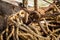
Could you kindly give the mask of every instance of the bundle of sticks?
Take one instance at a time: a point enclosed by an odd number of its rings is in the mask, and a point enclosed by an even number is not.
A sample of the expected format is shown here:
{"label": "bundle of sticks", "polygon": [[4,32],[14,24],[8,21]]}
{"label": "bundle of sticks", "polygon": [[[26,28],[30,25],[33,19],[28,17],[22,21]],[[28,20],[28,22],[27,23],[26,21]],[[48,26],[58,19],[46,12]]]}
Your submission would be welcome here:
{"label": "bundle of sticks", "polygon": [[[54,8],[50,9],[49,10],[45,11],[46,14],[45,15],[43,18],[42,15],[38,12],[37,11],[28,11],[28,10],[25,10],[25,8],[17,12],[13,11],[14,13],[10,14],[9,16],[3,16],[3,15],[0,15],[1,16],[0,19],[2,23],[1,24],[5,23],[3,21],[5,20],[6,25],[5,28],[2,30],[2,32],[0,33],[0,40],[60,40],[60,21],[59,21],[59,18],[60,18],[60,12],[59,11],[60,10],[58,6],[60,6],[58,4],[56,5],[55,4],[53,4],[54,5]],[[3,14],[6,15],[6,14]],[[58,5],[58,6],[57,5]],[[13,9],[12,9],[13,10]],[[56,10],[55,10],[56,9]],[[6,12],[5,13],[6,13]],[[7,12],[8,13],[8,12]],[[2,20],[1,19],[2,19]],[[2,26],[2,25],[1,26]]]}

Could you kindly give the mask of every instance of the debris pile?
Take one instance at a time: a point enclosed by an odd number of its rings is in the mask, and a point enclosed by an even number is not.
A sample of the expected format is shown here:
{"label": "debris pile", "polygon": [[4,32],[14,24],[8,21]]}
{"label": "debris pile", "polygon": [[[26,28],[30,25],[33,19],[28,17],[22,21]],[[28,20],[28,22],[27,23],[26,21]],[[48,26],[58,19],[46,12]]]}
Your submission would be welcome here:
{"label": "debris pile", "polygon": [[[52,5],[55,5],[53,6],[54,7],[49,9],[49,10],[45,11],[45,15],[43,15],[36,11],[29,11],[28,12],[25,10],[23,9],[17,12],[15,12],[13,13],[7,17],[7,16],[4,16],[2,14],[0,15],[0,21],[2,22],[0,23],[1,25],[0,25],[0,28],[1,26],[4,27],[5,27],[3,30],[1,30],[1,32],[0,32],[0,40],[60,40],[60,6],[59,6],[59,3],[57,2],[52,4]],[[2,24],[4,25],[5,24],[6,26],[2,26]],[[3,22],[4,21],[4,22]],[[2,28],[1,29],[2,29]]]}

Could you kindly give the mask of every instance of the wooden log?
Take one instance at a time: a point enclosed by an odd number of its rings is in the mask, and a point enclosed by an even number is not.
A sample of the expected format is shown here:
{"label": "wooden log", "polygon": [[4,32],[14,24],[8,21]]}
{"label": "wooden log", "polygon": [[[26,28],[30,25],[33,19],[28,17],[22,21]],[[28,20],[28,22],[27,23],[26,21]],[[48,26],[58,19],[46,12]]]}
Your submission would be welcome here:
{"label": "wooden log", "polygon": [[37,5],[37,0],[34,0],[34,10],[38,11],[36,10],[38,10]]}
{"label": "wooden log", "polygon": [[23,0],[23,7],[27,8],[28,0]]}
{"label": "wooden log", "polygon": [[0,9],[1,15],[10,15],[17,11],[17,13],[20,9],[18,6],[14,5],[11,4],[4,1],[0,1]]}
{"label": "wooden log", "polygon": [[2,1],[0,1],[0,33],[4,30],[6,29],[7,25],[7,17],[12,14],[17,12],[20,11],[20,7],[18,7],[9,3]]}
{"label": "wooden log", "polygon": [[7,23],[3,16],[0,15],[0,33],[4,30],[6,29],[6,23]]}

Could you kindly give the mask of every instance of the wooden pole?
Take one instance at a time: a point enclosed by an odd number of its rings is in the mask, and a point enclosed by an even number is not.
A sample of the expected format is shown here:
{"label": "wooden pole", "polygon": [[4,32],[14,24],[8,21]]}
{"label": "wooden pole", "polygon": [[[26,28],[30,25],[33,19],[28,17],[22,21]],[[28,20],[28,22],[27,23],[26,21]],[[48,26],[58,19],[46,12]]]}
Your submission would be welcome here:
{"label": "wooden pole", "polygon": [[23,7],[27,8],[28,2],[28,0],[23,0]]}
{"label": "wooden pole", "polygon": [[34,10],[38,11],[36,10],[38,10],[37,5],[37,0],[34,0]]}

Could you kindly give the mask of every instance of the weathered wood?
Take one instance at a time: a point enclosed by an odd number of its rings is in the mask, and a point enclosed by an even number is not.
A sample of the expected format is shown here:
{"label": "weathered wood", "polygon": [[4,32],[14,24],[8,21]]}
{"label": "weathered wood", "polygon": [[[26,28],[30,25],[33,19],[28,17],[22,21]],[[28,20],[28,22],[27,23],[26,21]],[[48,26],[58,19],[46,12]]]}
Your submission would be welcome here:
{"label": "weathered wood", "polygon": [[23,7],[27,8],[28,0],[23,0]]}
{"label": "weathered wood", "polygon": [[37,5],[37,0],[34,0],[34,10],[38,11],[36,10],[38,10]]}
{"label": "weathered wood", "polygon": [[12,14],[19,11],[20,9],[20,8],[16,6],[3,1],[0,1],[0,33],[4,30],[6,29],[7,25],[7,17]]}
{"label": "weathered wood", "polygon": [[0,15],[0,34],[4,29],[5,31],[6,26],[6,22],[7,23],[4,17]]}
{"label": "weathered wood", "polygon": [[0,9],[1,15],[10,15],[14,13],[15,11],[20,10],[20,8],[16,6],[6,2],[2,1],[0,1]]}

